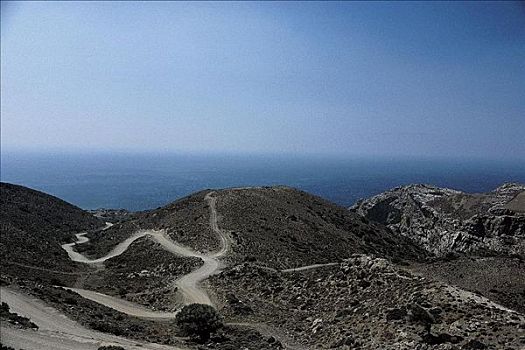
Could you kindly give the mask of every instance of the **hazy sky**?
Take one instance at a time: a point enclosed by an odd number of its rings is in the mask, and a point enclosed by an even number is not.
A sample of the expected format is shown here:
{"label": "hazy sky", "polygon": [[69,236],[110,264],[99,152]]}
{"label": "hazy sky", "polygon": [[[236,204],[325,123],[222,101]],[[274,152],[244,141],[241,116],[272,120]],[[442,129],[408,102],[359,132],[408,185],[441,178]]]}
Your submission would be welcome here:
{"label": "hazy sky", "polygon": [[2,149],[160,151],[329,153],[355,155],[393,155],[472,156],[486,158],[510,157],[525,159],[525,7],[519,3],[501,2],[386,3],[290,2],[241,3],[97,2],[23,2],[2,4],[1,33],[1,139]]}

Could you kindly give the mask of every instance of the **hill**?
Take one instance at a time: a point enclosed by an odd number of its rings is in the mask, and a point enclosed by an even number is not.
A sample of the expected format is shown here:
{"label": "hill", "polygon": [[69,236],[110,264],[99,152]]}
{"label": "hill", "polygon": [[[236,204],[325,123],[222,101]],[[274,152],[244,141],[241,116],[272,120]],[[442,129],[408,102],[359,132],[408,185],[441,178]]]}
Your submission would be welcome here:
{"label": "hill", "polygon": [[525,185],[515,184],[504,184],[491,192],[478,194],[470,194],[450,189],[426,185],[411,185],[396,188],[359,202],[349,209],[368,219],[388,226],[392,231],[409,238],[428,251],[440,256],[452,253],[472,253],[485,255],[518,254],[525,255],[525,204],[523,200],[525,193]]}
{"label": "hill", "polygon": [[2,257],[2,272],[14,271],[18,274],[36,274],[21,266],[23,265],[51,269],[60,269],[64,271],[71,271],[75,269],[64,250],[60,248],[60,244],[70,241],[74,238],[74,233],[100,228],[104,223],[92,215],[73,205],[53,196],[21,186],[1,182],[0,187],[0,204],[2,208],[0,215],[0,253]]}
{"label": "hill", "polygon": [[[267,187],[263,188],[229,189],[213,191],[216,202],[219,227],[231,238],[231,246],[227,259],[231,264],[246,261],[256,262],[260,265],[278,269],[291,268],[314,264],[335,262],[356,253],[369,253],[384,257],[399,259],[417,259],[423,257],[424,251],[416,247],[410,240],[393,233],[383,225],[370,222],[356,214],[316,196],[289,187]],[[210,211],[204,198],[209,191],[202,191],[179,200],[164,207],[149,211],[135,214],[132,220],[117,224],[105,231],[90,234],[92,241],[80,248],[83,252],[92,256],[99,256],[110,250],[113,245],[125,239],[138,229],[148,229],[165,230],[171,239],[198,251],[207,252],[217,250],[220,242],[210,227]]]}
{"label": "hill", "polygon": [[268,325],[289,338],[289,342],[299,349],[383,349],[387,350],[474,349],[521,349],[525,343],[525,316],[519,312],[511,311],[480,296],[429,278],[416,275],[383,259],[367,255],[357,254],[336,265],[301,271],[273,271],[245,263],[228,269],[210,279],[210,283],[220,296],[221,312],[232,322],[263,324]]}
{"label": "hill", "polygon": [[374,254],[384,257],[400,259],[418,259],[422,253],[410,240],[395,235],[382,225],[372,223],[324,199],[296,189],[285,187],[262,188],[225,190],[218,192],[217,209],[221,216],[220,225],[231,234],[234,240],[232,262],[239,262],[243,260],[255,261],[262,265],[279,269],[291,268],[320,263],[328,263],[344,259],[354,253]]}

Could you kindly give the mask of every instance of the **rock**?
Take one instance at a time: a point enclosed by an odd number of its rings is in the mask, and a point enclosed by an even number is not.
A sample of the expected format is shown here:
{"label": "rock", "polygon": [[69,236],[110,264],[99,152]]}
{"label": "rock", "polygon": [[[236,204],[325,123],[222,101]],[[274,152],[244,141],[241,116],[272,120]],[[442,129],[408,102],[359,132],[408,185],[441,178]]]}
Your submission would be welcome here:
{"label": "rock", "polygon": [[423,341],[428,344],[435,345],[441,344],[448,343],[456,344],[462,341],[464,339],[460,336],[455,336],[445,333],[441,333],[436,336],[429,333],[423,336]]}
{"label": "rock", "polygon": [[483,194],[469,194],[450,189],[426,185],[412,185],[396,188],[359,202],[349,209],[370,220],[386,225],[394,232],[412,239],[423,248],[439,256],[444,256],[450,253],[464,253],[486,251],[525,255],[525,209],[519,201],[514,201],[518,194],[523,195],[525,185],[515,184],[505,184],[491,192]]}
{"label": "rock", "polygon": [[344,345],[351,345],[355,343],[355,339],[353,337],[349,336],[344,340]]}
{"label": "rock", "polygon": [[368,288],[371,284],[368,280],[360,280],[358,284],[358,285],[364,289]]}
{"label": "rock", "polygon": [[387,310],[385,314],[386,318],[387,321],[400,320],[406,317],[407,316],[407,312],[406,308],[402,307],[404,308],[392,308]]}
{"label": "rock", "polygon": [[463,346],[463,349],[466,350],[481,350],[489,348],[485,344],[478,340],[473,339],[469,341]]}
{"label": "rock", "polygon": [[409,321],[422,325],[427,329],[428,333],[432,324],[436,322],[434,316],[419,304],[409,304],[407,307]]}
{"label": "rock", "polygon": [[321,327],[322,329],[323,320],[319,318],[318,318],[314,320],[312,324],[312,333],[314,334],[318,332]]}

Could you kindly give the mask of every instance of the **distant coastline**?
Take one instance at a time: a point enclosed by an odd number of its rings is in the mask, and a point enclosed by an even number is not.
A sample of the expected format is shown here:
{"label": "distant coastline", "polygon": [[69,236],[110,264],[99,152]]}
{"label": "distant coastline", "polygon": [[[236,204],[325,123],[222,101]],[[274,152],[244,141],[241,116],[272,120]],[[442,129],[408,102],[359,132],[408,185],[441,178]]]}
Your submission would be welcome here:
{"label": "distant coastline", "polygon": [[505,182],[525,182],[525,169],[520,162],[479,160],[402,158],[348,157],[246,155],[152,154],[101,153],[95,154],[79,153],[53,154],[18,152],[2,152],[1,180],[27,186],[58,196],[84,209],[110,208],[114,209],[141,210],[155,208],[201,189],[256,185],[286,185],[308,191],[344,206],[350,206],[361,198],[369,197],[398,186],[415,183],[424,183],[471,192],[488,192]]}

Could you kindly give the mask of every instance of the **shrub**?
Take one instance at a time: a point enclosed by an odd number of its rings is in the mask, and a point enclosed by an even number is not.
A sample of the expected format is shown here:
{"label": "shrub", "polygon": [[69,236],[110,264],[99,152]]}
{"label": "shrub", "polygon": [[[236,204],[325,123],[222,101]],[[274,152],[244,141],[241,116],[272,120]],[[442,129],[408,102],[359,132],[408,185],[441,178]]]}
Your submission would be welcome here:
{"label": "shrub", "polygon": [[123,347],[119,346],[109,345],[111,346],[102,346],[97,349],[99,350],[126,350]]}
{"label": "shrub", "polygon": [[204,304],[191,304],[182,308],[182,310],[176,315],[176,323],[185,335],[205,340],[209,338],[211,332],[213,332],[222,327],[222,321],[220,316],[212,306]]}
{"label": "shrub", "polygon": [[93,321],[89,324],[92,329],[105,333],[110,333],[119,336],[123,335],[122,329],[121,329],[117,326],[110,323],[97,321]]}
{"label": "shrub", "polygon": [[50,282],[50,284],[56,286],[65,287],[65,284],[61,281],[55,278],[52,278]]}
{"label": "shrub", "polygon": [[452,252],[448,252],[442,259],[447,262],[449,261],[453,261],[458,259],[459,257],[460,256],[456,253]]}
{"label": "shrub", "polygon": [[9,312],[10,308],[8,304],[4,302],[2,302],[0,306],[0,315],[9,315],[10,311]]}

